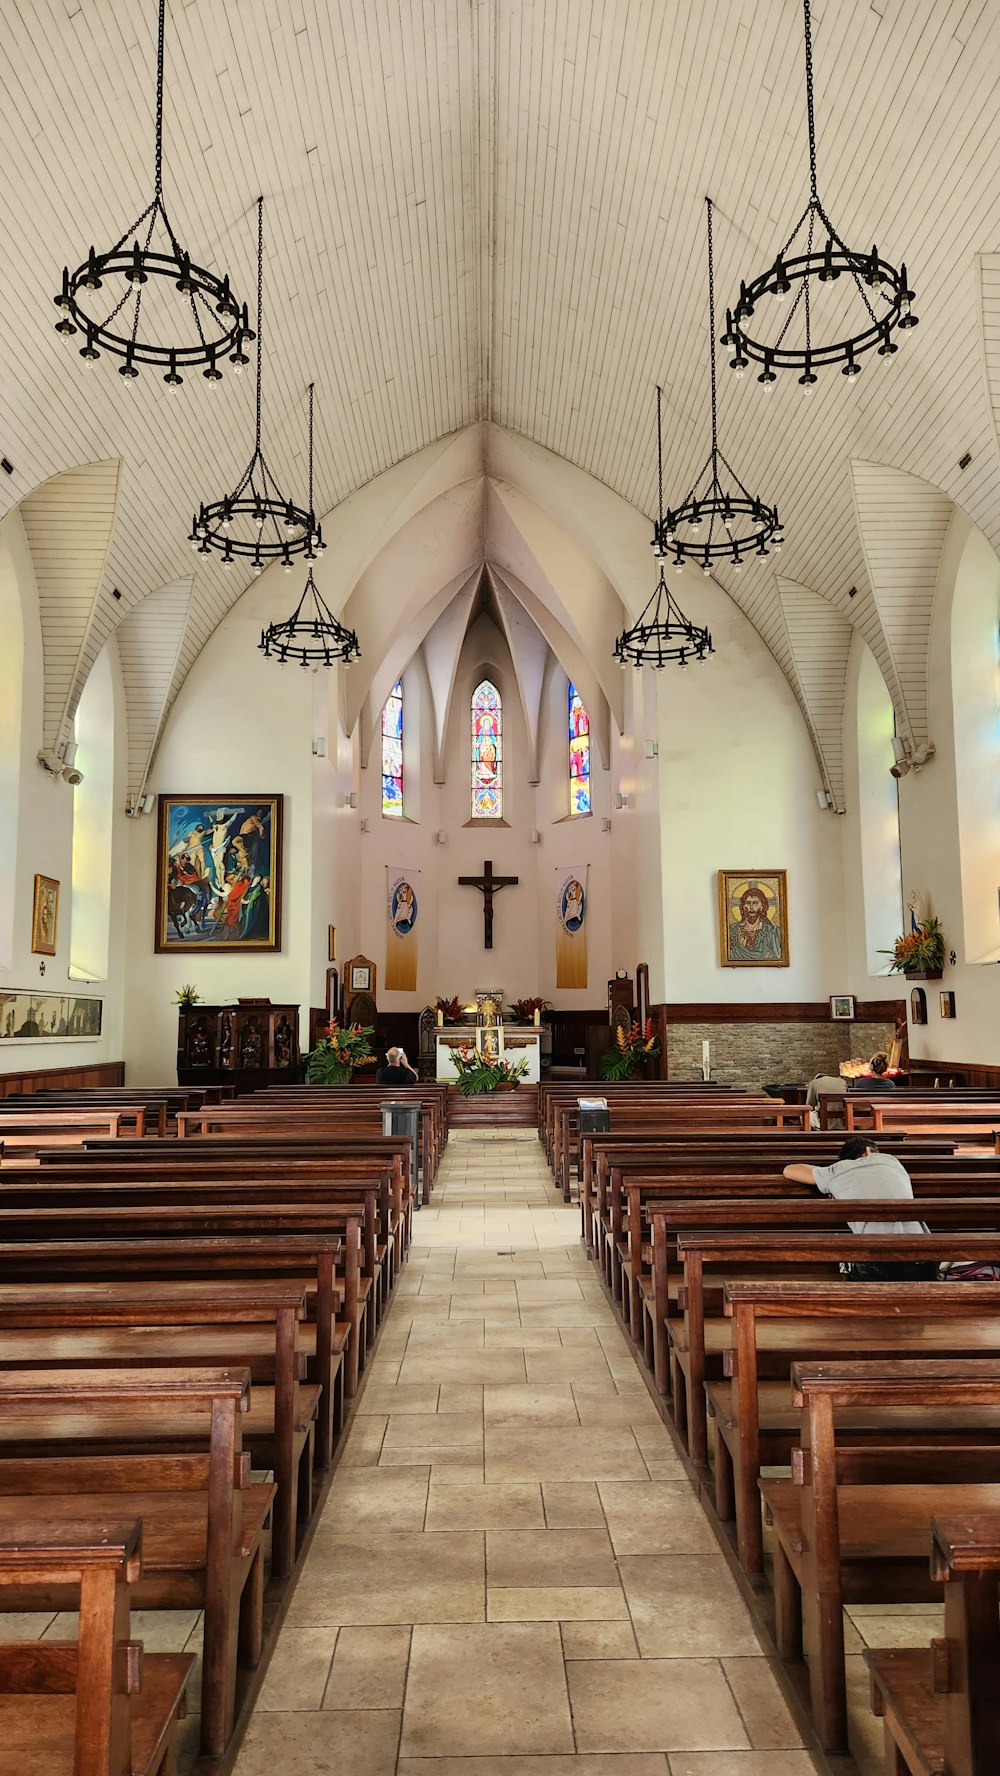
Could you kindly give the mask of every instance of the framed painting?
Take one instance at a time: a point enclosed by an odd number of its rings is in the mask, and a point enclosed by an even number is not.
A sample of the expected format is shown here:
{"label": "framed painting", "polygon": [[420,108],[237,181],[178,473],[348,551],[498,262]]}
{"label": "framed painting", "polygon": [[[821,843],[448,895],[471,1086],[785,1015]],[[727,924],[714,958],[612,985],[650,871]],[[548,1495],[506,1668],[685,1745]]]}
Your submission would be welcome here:
{"label": "framed painting", "polygon": [[0,993],[0,1042],[87,1040],[97,1040],[102,1035],[103,999],[84,995],[44,993],[23,989]]}
{"label": "framed painting", "polygon": [[159,952],[261,952],[281,949],[282,831],[283,796],[279,795],[199,796],[159,796],[158,803],[155,948]]}
{"label": "framed painting", "polygon": [[849,1021],[855,1018],[855,997],[851,995],[832,995],[830,999],[830,1018],[835,1021]]}
{"label": "framed painting", "polygon": [[726,967],[787,967],[789,963],[787,900],[787,872],[783,870],[752,871],[720,870],[718,877],[721,966]]}
{"label": "framed painting", "polygon": [[371,992],[372,974],[371,965],[366,963],[356,963],[351,965],[350,976],[350,983],[352,991]]}
{"label": "framed painting", "polygon": [[37,873],[34,878],[31,947],[31,953],[52,957],[56,956],[59,893],[60,881]]}

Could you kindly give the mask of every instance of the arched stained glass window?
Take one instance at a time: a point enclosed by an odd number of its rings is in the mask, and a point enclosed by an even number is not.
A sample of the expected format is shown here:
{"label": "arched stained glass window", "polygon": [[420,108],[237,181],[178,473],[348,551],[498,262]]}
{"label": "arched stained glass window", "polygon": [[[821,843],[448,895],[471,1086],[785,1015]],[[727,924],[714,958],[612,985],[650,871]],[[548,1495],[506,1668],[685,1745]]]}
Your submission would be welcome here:
{"label": "arched stained glass window", "polygon": [[386,817],[401,817],[403,813],[403,769],[402,754],[403,732],[403,697],[401,681],[396,681],[382,711],[381,728],[382,812]]}
{"label": "arched stained glass window", "polygon": [[568,733],[570,789],[570,814],[591,813],[591,763],[589,718],[575,686],[571,681],[568,688]]}
{"label": "arched stained glass window", "polygon": [[497,688],[488,680],[484,680],[475,688],[471,703],[472,779],[472,819],[500,819],[503,815],[502,701]]}

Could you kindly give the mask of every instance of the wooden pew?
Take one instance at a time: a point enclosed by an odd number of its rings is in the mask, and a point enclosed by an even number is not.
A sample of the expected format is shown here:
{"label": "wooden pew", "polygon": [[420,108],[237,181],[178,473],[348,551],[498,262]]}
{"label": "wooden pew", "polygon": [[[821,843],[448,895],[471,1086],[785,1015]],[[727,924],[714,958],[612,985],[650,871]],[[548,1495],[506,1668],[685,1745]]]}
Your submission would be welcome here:
{"label": "wooden pew", "polygon": [[16,1608],[27,1593],[69,1587],[80,1619],[76,1641],[17,1642],[0,1646],[0,1766],[17,1776],[169,1776],[175,1768],[176,1725],[185,1712],[185,1691],[195,1660],[185,1654],[148,1654],[130,1635],[130,1588],[139,1584],[141,1569],[141,1525],[61,1522],[41,1517],[3,1523],[0,1533],[0,1592],[7,1608]]}
{"label": "wooden pew", "polygon": [[[932,1601],[940,1595],[927,1562],[931,1521],[1000,1510],[1000,1360],[921,1359],[902,1361],[795,1363],[792,1374],[793,1400],[801,1415],[800,1456],[790,1481],[764,1479],[761,1489],[775,1532],[775,1597],[779,1650],[789,1662],[806,1652],[813,1720],[822,1747],[831,1754],[848,1749],[843,1607],[858,1602]],[[936,1442],[921,1428],[951,1422],[956,1426],[950,1442]],[[840,1419],[849,1413],[855,1445],[843,1444]],[[858,1446],[858,1431],[868,1425],[874,1434],[867,1450]]]}
{"label": "wooden pew", "polygon": [[[274,1492],[272,1484],[251,1483],[241,1441],[241,1417],[250,1404],[247,1370],[14,1371],[0,1375],[0,1532],[40,1510],[62,1520],[140,1518],[143,1524],[144,1568],[133,1595],[139,1607],[205,1609],[201,1748],[209,1756],[221,1757],[233,1728],[238,1664],[253,1667],[259,1659],[262,1633],[264,1534]],[[173,1421],[203,1427],[189,1453],[133,1453],[147,1435],[161,1434]],[[43,1607],[69,1608],[73,1598],[53,1586],[46,1591]]]}
{"label": "wooden pew", "polygon": [[870,1671],[873,1710],[884,1719],[887,1776],[990,1776],[1000,1768],[1000,1708],[996,1705],[1000,1665],[1000,1514],[968,1511],[960,1517],[931,1521],[931,1576],[944,1586],[945,1615],[944,1636],[927,1647],[865,1651],[865,1659]]}
{"label": "wooden pew", "polygon": [[0,1364],[11,1369],[109,1367],[248,1367],[254,1386],[243,1439],[259,1470],[273,1469],[277,1489],[273,1506],[271,1565],[276,1577],[288,1576],[295,1559],[297,1515],[306,1522],[311,1514],[313,1427],[321,1389],[302,1386],[299,1324],[305,1317],[305,1288],[281,1281],[229,1284],[144,1284],[141,1292],[105,1285],[101,1291],[78,1292],[65,1286],[0,1287]]}

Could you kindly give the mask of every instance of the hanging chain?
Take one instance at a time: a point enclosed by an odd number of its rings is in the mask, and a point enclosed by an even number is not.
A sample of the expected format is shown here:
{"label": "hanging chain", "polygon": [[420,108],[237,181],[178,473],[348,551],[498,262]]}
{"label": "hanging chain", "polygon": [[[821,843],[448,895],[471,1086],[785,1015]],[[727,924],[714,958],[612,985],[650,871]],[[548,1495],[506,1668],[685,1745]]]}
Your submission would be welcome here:
{"label": "hanging chain", "polygon": [[159,0],[157,59],[156,116],[155,141],[155,194],[158,199],[162,194],[163,127],[165,15],[166,0]]}
{"label": "hanging chain", "polygon": [[657,385],[657,432],[658,454],[658,501],[659,523],[659,538],[662,543],[662,536],[664,515],[663,492],[662,426],[661,421],[661,409],[662,391],[660,385]]}
{"label": "hanging chain", "polygon": [[712,448],[712,459],[713,473],[716,474],[717,444],[717,383],[716,360],[716,326],[714,268],[713,213],[712,200],[706,196],[707,220],[708,267],[710,325],[711,406]]}
{"label": "hanging chain", "polygon": [[811,7],[811,0],[803,0],[804,12],[806,87],[809,151],[811,200],[814,204],[818,200],[814,88]]}
{"label": "hanging chain", "polygon": [[256,453],[260,453],[262,422],[262,314],[263,290],[263,195],[258,198],[258,263],[257,286],[257,365],[256,388]]}
{"label": "hanging chain", "polygon": [[314,507],[314,497],[313,493],[314,485],[313,469],[314,463],[314,383],[309,384],[309,446],[308,489],[308,511],[312,522]]}

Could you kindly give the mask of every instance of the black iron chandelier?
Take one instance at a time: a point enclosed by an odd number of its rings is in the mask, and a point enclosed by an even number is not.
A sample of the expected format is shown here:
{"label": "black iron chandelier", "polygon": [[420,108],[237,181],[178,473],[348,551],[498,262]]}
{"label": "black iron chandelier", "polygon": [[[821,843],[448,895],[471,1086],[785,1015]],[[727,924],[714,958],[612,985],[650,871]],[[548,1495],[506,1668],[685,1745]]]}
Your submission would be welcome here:
{"label": "black iron chandelier", "polygon": [[[228,275],[220,276],[195,264],[177,239],[164,204],[162,187],[165,0],[159,0],[157,65],[154,196],[147,207],[108,251],[99,254],[91,247],[86,260],[72,274],[64,267],[61,290],[53,300],[63,313],[55,329],[64,336],[85,335],[79,354],[87,366],[97,361],[103,351],[124,360],[117,371],[128,383],[139,377],[139,364],[160,368],[169,390],[183,384],[182,370],[206,366],[202,372],[210,388],[223,378],[220,363],[228,357],[238,372],[249,362],[244,345],[253,339],[246,306],[233,295]],[[161,344],[141,333],[145,297],[147,322],[162,323],[165,335],[173,331],[173,318],[179,311],[190,317],[189,343]],[[100,320],[87,310],[92,293],[103,289],[110,283],[110,310]],[[171,292],[169,309],[166,305],[165,281],[171,282],[180,298],[179,304]],[[158,222],[162,226],[158,245],[153,245]],[[146,285],[159,294],[147,297]]]}
{"label": "black iron chandelier", "polygon": [[[303,592],[292,616],[284,622],[270,624],[262,633],[258,648],[267,657],[277,659],[280,665],[296,659],[303,668],[322,665],[328,667],[340,661],[348,667],[361,653],[356,632],[345,627],[332,615],[315,582],[311,564]],[[309,509],[313,509],[314,434],[314,384],[309,386]]]}
{"label": "black iron chandelier", "polygon": [[234,490],[220,499],[201,506],[193,521],[189,541],[198,554],[221,553],[223,568],[231,568],[238,560],[247,562],[255,574],[272,561],[281,560],[290,574],[296,554],[312,561],[326,548],[313,510],[311,485],[309,508],[302,508],[282,493],[262,454],[262,439],[263,196],[258,201],[257,348],[255,446],[248,466]]}
{"label": "black iron chandelier", "polygon": [[654,530],[653,546],[660,563],[658,581],[653,594],[636,623],[617,637],[613,654],[624,670],[631,663],[637,670],[645,665],[661,671],[668,661],[675,661],[684,668],[691,659],[702,661],[715,652],[708,628],[690,624],[667,585],[663,566],[664,552],[659,540],[664,531],[661,388],[657,387],[658,521]]}
{"label": "black iron chandelier", "polygon": [[[875,348],[885,358],[899,350],[892,334],[919,324],[911,306],[916,294],[909,286],[905,262],[898,270],[873,247],[870,252],[849,248],[839,236],[818,195],[811,15],[810,0],[804,0],[805,54],[810,180],[810,197],[806,208],[769,270],[741,284],[738,302],[727,314],[727,327],[720,342],[734,350],[729,367],[741,377],[751,360],[763,366],[756,380],[769,393],[780,369],[798,370],[798,383],[807,389],[817,382],[816,368],[840,362],[842,374],[852,383],[861,372],[860,357]],[[846,320],[847,304],[841,304],[842,325],[855,328],[842,337],[817,343],[813,335],[814,281],[824,287],[847,275],[862,306],[850,297],[857,319]],[[794,289],[794,294],[777,335],[770,344],[747,331],[757,305],[767,296],[781,305]],[[794,247],[804,228],[805,240]]]}
{"label": "black iron chandelier", "polygon": [[[718,437],[713,222],[712,200],[706,197],[711,385],[711,448],[709,458],[683,502],[662,514],[652,544],[659,559],[669,554],[679,570],[687,559],[701,565],[704,575],[710,575],[713,565],[728,566],[738,573],[749,556],[766,557],[771,550],[779,552],[784,540],[777,508],[750,494],[719,449]],[[720,479],[720,466],[729,480]]]}

